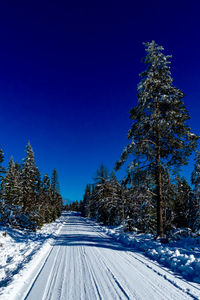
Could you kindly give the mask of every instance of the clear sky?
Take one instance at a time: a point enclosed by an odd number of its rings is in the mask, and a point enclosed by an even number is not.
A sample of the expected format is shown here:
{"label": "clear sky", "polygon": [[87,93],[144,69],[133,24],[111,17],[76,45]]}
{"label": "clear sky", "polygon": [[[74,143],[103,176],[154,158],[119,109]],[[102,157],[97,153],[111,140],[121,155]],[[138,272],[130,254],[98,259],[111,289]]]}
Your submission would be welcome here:
{"label": "clear sky", "polygon": [[[164,46],[166,54],[172,54],[172,75],[175,85],[185,93],[185,103],[191,117],[190,125],[195,133],[200,135],[199,125],[200,97],[200,4],[199,0],[193,1],[108,1],[41,1],[1,1],[0,6],[0,123],[0,144],[4,152],[6,165],[12,154],[20,164],[25,154],[24,149],[29,140],[35,153],[36,163],[42,174],[46,172],[50,175],[55,166],[58,171],[62,197],[74,200],[81,199],[84,192],[85,185],[92,180],[99,165],[103,162],[111,171],[127,142],[127,132],[130,127],[129,110],[137,103],[136,90],[139,80],[139,74],[145,67],[141,61],[145,54],[142,42],[154,40],[159,44]],[[192,163],[184,171],[188,179],[192,168]]]}

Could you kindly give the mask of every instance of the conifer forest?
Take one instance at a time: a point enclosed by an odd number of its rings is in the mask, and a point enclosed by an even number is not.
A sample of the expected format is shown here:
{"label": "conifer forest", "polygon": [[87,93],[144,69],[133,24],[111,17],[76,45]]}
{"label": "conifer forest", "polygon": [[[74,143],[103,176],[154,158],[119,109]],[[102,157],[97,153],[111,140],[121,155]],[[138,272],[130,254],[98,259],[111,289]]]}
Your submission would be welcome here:
{"label": "conifer forest", "polygon": [[[26,155],[21,165],[14,161],[12,156],[6,171],[1,165],[0,173],[1,171],[1,185],[0,220],[1,224],[5,226],[6,225],[22,229],[35,230],[41,227],[44,223],[48,223],[53,221],[61,215],[62,207],[62,198],[60,194],[57,170],[53,170],[51,178],[46,174],[42,178],[39,170],[35,163],[34,152],[29,142],[26,148]],[[1,149],[0,156],[0,162],[2,163],[4,159],[3,151]]]}
{"label": "conifer forest", "polygon": [[[29,142],[26,148],[26,156],[21,166],[11,158],[6,171],[1,165],[1,183],[0,222],[5,225],[14,226],[35,230],[44,224],[52,221],[61,215],[61,210],[81,210],[82,216],[92,218],[103,224],[112,226],[123,225],[124,230],[148,233],[153,233],[157,237],[167,237],[174,228],[189,228],[194,232],[200,230],[200,152],[196,150],[199,137],[188,127],[189,113],[184,103],[184,93],[174,85],[170,70],[171,56],[165,55],[163,47],[153,41],[149,43],[144,43],[146,55],[143,59],[146,68],[140,75],[141,79],[137,87],[137,94],[138,104],[130,110],[130,117],[132,125],[128,132],[128,142],[114,168],[111,172],[102,164],[96,172],[94,183],[86,185],[85,192],[82,200],[63,206],[62,198],[60,194],[57,170],[54,169],[51,178],[46,174],[42,178],[39,170],[35,163],[33,150]],[[191,177],[191,185],[181,174],[181,166],[187,165],[190,155],[196,151],[194,167]],[[127,162],[127,174],[121,180],[117,180],[117,171]],[[4,160],[2,149],[0,155],[0,163]]]}
{"label": "conifer forest", "polygon": [[[83,216],[92,217],[97,221],[107,225],[118,225],[122,224],[125,230],[152,233],[159,238],[167,237],[174,228],[189,228],[193,231],[199,231],[200,225],[200,153],[197,149],[198,136],[188,127],[189,113],[184,103],[184,93],[173,84],[170,68],[170,56],[163,53],[164,49],[153,41],[145,44],[146,56],[143,61],[147,68],[140,75],[141,79],[137,87],[137,94],[138,104],[130,110],[130,117],[132,125],[128,133],[128,142],[115,166],[115,171],[119,170],[123,164],[127,161],[127,174],[122,180],[118,180],[114,171],[109,172],[103,164],[97,171],[95,182],[86,186],[83,199],[80,203],[80,209]],[[180,172],[181,166],[187,165],[189,157],[196,150],[196,158],[194,164],[194,169],[191,175],[191,186]]]}

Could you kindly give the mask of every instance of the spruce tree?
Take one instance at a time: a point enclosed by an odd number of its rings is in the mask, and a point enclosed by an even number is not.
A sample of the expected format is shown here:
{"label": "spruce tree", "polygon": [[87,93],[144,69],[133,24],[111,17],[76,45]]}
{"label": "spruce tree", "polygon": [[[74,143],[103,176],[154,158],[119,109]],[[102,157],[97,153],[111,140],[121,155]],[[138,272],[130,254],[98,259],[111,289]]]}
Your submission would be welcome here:
{"label": "spruce tree", "polygon": [[10,203],[11,204],[14,197],[14,189],[15,171],[15,165],[13,159],[13,157],[12,156],[9,162],[8,169],[6,175],[3,180],[2,187],[3,185],[3,198],[6,204]]}
{"label": "spruce tree", "polygon": [[124,189],[122,193],[122,187],[115,175],[113,171],[111,174],[111,176],[108,182],[109,191],[110,191],[107,203],[106,204],[107,209],[108,213],[108,225],[118,225],[122,222],[123,218],[124,206],[124,202],[126,202],[122,200],[126,197],[125,196]]}
{"label": "spruce tree", "polygon": [[177,168],[187,163],[188,158],[196,147],[198,137],[191,132],[186,122],[189,118],[188,112],[183,102],[184,93],[174,86],[170,70],[170,57],[163,54],[163,47],[159,46],[153,41],[145,44],[147,54],[143,61],[147,65],[147,69],[139,75],[143,77],[138,86],[138,105],[130,111],[130,117],[133,122],[131,129],[129,130],[128,137],[131,141],[129,145],[124,150],[120,159],[115,166],[117,170],[125,161],[130,153],[134,154],[133,167],[142,168],[145,170],[151,169],[155,181],[157,209],[157,236],[163,237],[163,184],[162,175],[166,168]]}
{"label": "spruce tree", "polygon": [[27,214],[27,215],[34,210],[36,202],[36,194],[35,190],[37,183],[37,169],[35,164],[34,153],[32,148],[29,142],[26,148],[26,156],[23,163],[21,174],[21,178],[22,196],[22,209],[23,213]]}
{"label": "spruce tree", "polygon": [[3,175],[5,172],[4,168],[1,165],[4,160],[3,152],[1,148],[0,150],[0,219],[3,220],[4,216],[4,208],[5,208],[4,204],[4,200],[2,199],[3,195],[3,185],[2,178],[3,180]]}
{"label": "spruce tree", "polygon": [[133,168],[135,169],[129,168],[129,176],[130,188],[128,192],[128,196],[127,201],[129,208],[129,214],[132,219],[132,226],[144,232],[148,232],[155,233],[156,222],[155,217],[156,211],[155,202],[154,181],[152,177],[152,169],[144,170],[141,168]]}
{"label": "spruce tree", "polygon": [[1,164],[3,163],[4,159],[4,157],[2,149],[0,149],[0,196],[2,192],[2,185],[3,175],[5,174],[5,170],[3,166]]}
{"label": "spruce tree", "polygon": [[3,205],[4,209],[3,210],[3,218],[5,223],[10,222],[10,217],[12,214],[12,213],[14,206],[14,202],[16,197],[15,192],[15,171],[13,158],[11,157],[10,161],[9,162],[8,169],[5,177],[3,178],[2,183],[2,191],[1,196],[4,202]]}
{"label": "spruce tree", "polygon": [[56,168],[54,168],[51,179],[51,186],[52,190],[54,193],[58,193],[58,195],[60,191],[58,179],[58,174]]}
{"label": "spruce tree", "polygon": [[190,213],[192,219],[194,219],[193,228],[195,230],[199,230],[200,228],[200,151],[196,151],[196,153],[194,169],[191,176],[191,182],[193,186],[194,184],[194,192],[193,196],[191,200],[190,207],[191,212]]}
{"label": "spruce tree", "polygon": [[16,165],[13,160],[12,156],[9,162],[8,169],[2,183],[2,197],[4,201],[4,204],[9,212],[10,215],[15,215],[20,211],[21,201],[21,197],[20,174],[16,168]]}
{"label": "spruce tree", "polygon": [[87,184],[85,190],[84,196],[83,197],[82,210],[81,212],[84,217],[88,217],[90,216],[89,207],[89,201],[91,194],[91,185],[89,184]]}
{"label": "spruce tree", "polygon": [[174,212],[173,224],[177,227],[187,227],[189,226],[188,217],[187,219],[188,212],[188,208],[189,200],[191,192],[191,189],[186,180],[183,176],[181,177],[177,176],[176,179],[176,183],[174,187],[175,195],[175,200],[173,204],[173,214]]}
{"label": "spruce tree", "polygon": [[90,207],[91,214],[97,221],[102,222],[105,224],[107,223],[108,215],[106,208],[106,204],[111,194],[111,192],[109,186],[109,173],[106,167],[102,164],[98,170],[97,168],[95,179],[96,183],[95,185],[94,192],[91,199],[92,200],[92,204]]}
{"label": "spruce tree", "polygon": [[57,170],[54,168],[51,178],[51,201],[53,209],[53,218],[54,220],[61,215],[62,207],[63,203],[62,202],[62,198],[60,194],[60,190],[59,186],[58,175]]}
{"label": "spruce tree", "polygon": [[41,203],[41,207],[40,212],[44,221],[45,222],[49,223],[50,222],[53,220],[52,215],[53,207],[51,199],[50,183],[50,179],[48,175],[46,174],[45,174],[41,183],[40,198]]}

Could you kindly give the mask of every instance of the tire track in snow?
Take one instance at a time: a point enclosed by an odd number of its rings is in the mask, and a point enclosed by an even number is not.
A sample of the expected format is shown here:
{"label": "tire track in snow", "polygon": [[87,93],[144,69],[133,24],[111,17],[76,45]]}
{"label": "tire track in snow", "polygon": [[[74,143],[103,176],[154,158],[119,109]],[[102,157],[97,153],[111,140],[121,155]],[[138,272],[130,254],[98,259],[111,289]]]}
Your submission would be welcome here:
{"label": "tire track in snow", "polygon": [[129,299],[134,300],[144,300],[149,299],[162,300],[177,300],[196,299],[192,293],[188,295],[188,291],[178,288],[166,278],[164,278],[162,271],[158,272],[149,265],[147,260],[143,260],[141,256],[129,251],[130,250],[101,231],[99,226],[95,226],[85,219],[71,213],[68,216],[68,220],[64,222],[62,229],[56,239],[49,254],[46,259],[44,264],[37,275],[32,285],[24,299],[29,300],[41,299],[46,300],[104,300],[115,300],[120,299],[125,300]]}

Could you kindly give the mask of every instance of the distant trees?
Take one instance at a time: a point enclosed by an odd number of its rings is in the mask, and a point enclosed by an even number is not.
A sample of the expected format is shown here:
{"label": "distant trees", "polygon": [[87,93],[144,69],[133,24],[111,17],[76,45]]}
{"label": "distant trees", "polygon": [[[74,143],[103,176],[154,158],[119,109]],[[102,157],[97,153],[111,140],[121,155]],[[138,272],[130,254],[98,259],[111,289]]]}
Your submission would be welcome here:
{"label": "distant trees", "polygon": [[123,205],[121,201],[122,193],[121,186],[114,174],[113,171],[111,175],[103,164],[99,168],[96,172],[95,181],[96,182],[92,185],[87,184],[84,196],[80,206],[83,217],[84,216],[95,218],[98,222],[102,222],[103,224],[114,225],[112,224],[119,225],[122,221]]}
{"label": "distant trees", "polygon": [[68,211],[75,211],[77,212],[81,210],[81,206],[82,202],[81,203],[77,200],[75,201],[74,201],[70,203],[63,206],[63,210]]}
{"label": "distant trees", "polygon": [[[35,230],[38,227],[42,226],[44,223],[53,221],[61,214],[62,208],[62,198],[59,192],[59,187],[57,171],[56,169],[53,170],[52,179],[50,179],[46,173],[42,181],[39,169],[35,166],[34,152],[29,142],[26,149],[26,155],[22,165],[17,164],[11,157],[7,171],[2,179],[1,186],[1,208],[0,222],[14,226],[24,227]],[[0,171],[5,172],[2,168]]]}

